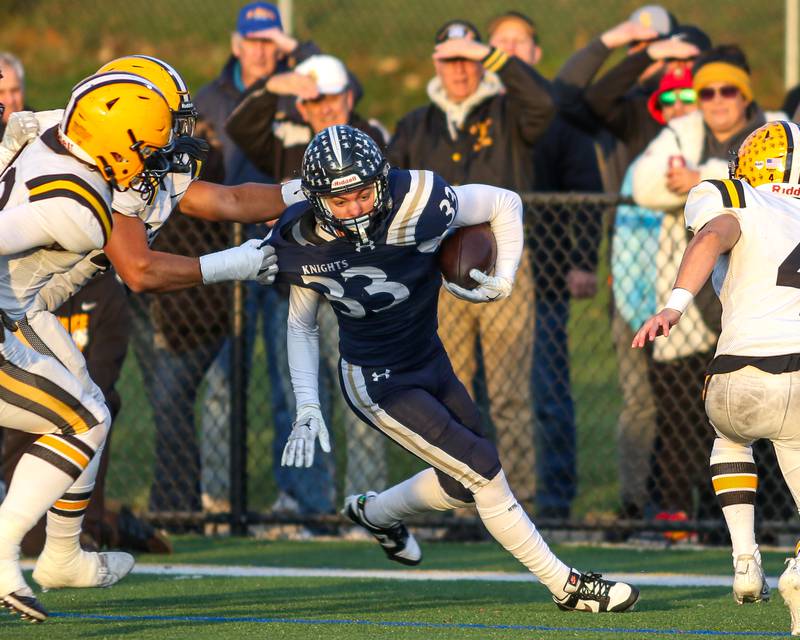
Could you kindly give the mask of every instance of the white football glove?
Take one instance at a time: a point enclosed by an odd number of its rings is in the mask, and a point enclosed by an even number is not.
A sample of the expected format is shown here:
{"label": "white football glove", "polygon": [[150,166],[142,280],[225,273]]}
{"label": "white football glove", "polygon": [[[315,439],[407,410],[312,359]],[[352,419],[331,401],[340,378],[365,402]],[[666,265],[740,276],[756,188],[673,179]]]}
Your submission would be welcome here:
{"label": "white football glove", "polygon": [[39,130],[39,124],[35,114],[30,111],[20,111],[10,115],[2,140],[2,146],[15,153],[31,140],[37,137]]}
{"label": "white football glove", "polygon": [[331,450],[329,434],[320,410],[319,406],[311,404],[298,407],[296,419],[292,427],[292,431],[285,446],[281,460],[281,466],[311,467],[314,461],[315,441],[319,437],[320,446],[323,452],[329,453]]}
{"label": "white football glove", "polygon": [[443,285],[450,293],[462,299],[475,303],[481,303],[497,301],[506,298],[511,295],[513,283],[505,278],[496,276],[491,276],[477,269],[472,269],[469,275],[480,285],[474,289],[470,290],[444,280]]}
{"label": "white football glove", "polygon": [[265,285],[272,284],[278,271],[277,260],[274,248],[263,240],[251,239],[239,246],[199,257],[200,267],[204,284],[238,280],[253,280]]}

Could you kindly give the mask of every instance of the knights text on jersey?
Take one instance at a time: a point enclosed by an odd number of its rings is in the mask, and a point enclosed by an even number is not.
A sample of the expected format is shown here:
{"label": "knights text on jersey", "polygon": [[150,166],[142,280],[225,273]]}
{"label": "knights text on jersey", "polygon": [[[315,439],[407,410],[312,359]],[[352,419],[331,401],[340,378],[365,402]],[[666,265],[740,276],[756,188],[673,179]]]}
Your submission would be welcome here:
{"label": "knights text on jersey", "polygon": [[30,218],[53,239],[53,244],[12,255],[0,256],[0,308],[17,320],[24,315],[37,293],[54,275],[68,271],[91,251],[103,247],[110,236],[113,222],[111,211],[111,190],[100,174],[71,156],[59,143],[53,127],[28,145],[2,175],[0,182],[0,211],[21,207],[30,208]]}
{"label": "knights text on jersey", "polygon": [[389,175],[389,188],[392,198],[392,209],[381,231],[370,245],[356,245],[344,239],[319,236],[310,204],[302,201],[286,210],[270,237],[270,243],[275,247],[280,267],[278,282],[310,288],[327,298],[336,313],[339,323],[340,353],[347,362],[361,366],[399,366],[417,363],[441,346],[437,334],[437,304],[441,278],[435,255],[441,241],[453,222],[458,206],[455,191],[433,172],[392,170]]}
{"label": "knights text on jersey", "polygon": [[722,328],[717,347],[717,356],[769,357],[800,353],[800,200],[786,195],[772,194],[772,185],[764,185],[754,188],[745,182],[737,180],[708,180],[700,183],[690,192],[685,209],[686,226],[696,232],[715,217],[724,214],[736,216],[741,230],[740,238],[730,252],[721,256],[714,268],[712,280],[723,307]]}

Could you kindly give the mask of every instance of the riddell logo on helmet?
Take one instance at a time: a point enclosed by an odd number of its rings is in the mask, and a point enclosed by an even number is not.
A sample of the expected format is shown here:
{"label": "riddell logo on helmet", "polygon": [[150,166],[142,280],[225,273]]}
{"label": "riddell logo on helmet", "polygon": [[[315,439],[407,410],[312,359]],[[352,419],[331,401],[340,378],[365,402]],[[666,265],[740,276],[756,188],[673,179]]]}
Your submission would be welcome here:
{"label": "riddell logo on helmet", "polygon": [[336,189],[356,184],[361,182],[361,178],[356,174],[351,174],[346,176],[334,179],[331,184],[331,189]]}
{"label": "riddell logo on helmet", "polygon": [[771,187],[771,193],[778,193],[791,196],[800,197],[800,185],[787,185],[773,184]]}

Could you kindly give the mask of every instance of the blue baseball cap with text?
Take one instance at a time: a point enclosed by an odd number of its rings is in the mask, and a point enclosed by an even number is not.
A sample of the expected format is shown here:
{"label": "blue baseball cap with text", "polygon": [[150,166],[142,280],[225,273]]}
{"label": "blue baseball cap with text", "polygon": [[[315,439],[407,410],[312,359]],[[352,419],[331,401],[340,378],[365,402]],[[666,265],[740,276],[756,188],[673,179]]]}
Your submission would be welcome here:
{"label": "blue baseball cap with text", "polygon": [[283,29],[280,13],[277,7],[271,3],[263,2],[253,2],[244,6],[240,11],[237,20],[236,30],[241,36],[246,37],[258,32],[274,28]]}

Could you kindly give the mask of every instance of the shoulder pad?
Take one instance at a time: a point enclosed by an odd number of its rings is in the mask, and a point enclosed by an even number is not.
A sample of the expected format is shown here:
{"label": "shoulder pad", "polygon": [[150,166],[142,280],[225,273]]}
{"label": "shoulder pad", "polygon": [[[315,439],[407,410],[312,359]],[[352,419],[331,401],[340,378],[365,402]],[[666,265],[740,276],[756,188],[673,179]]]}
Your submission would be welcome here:
{"label": "shoulder pad", "polygon": [[454,192],[442,178],[431,171],[423,170],[413,170],[406,172],[410,178],[407,190],[400,203],[395,202],[395,213],[388,230],[386,244],[402,245],[415,244],[420,240],[420,231],[424,237],[423,240],[439,235],[452,223],[458,207]]}
{"label": "shoulder pad", "polygon": [[104,245],[110,237],[113,223],[113,219],[108,195],[104,196],[85,180],[74,174],[65,173],[39,176],[26,181],[26,186],[29,191],[29,201],[33,202],[53,198],[68,198],[78,203],[90,212],[99,225],[103,235]]}
{"label": "shoulder pad", "polygon": [[723,180],[705,180],[704,182],[709,184],[719,191],[724,208],[742,208],[746,207],[745,194],[743,185],[741,181],[737,179],[725,179]]}

